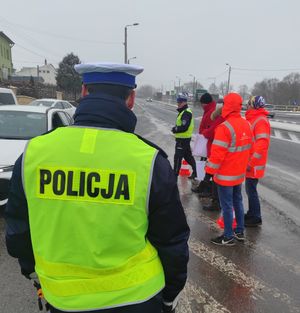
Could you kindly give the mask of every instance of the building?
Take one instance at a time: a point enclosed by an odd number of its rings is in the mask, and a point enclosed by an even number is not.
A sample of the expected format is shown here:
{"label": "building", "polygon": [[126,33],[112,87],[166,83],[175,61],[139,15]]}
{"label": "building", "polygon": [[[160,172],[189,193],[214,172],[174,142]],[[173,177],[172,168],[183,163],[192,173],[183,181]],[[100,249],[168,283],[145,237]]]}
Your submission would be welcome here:
{"label": "building", "polygon": [[47,60],[45,60],[45,64],[41,66],[33,67],[24,67],[19,71],[15,73],[15,76],[27,77],[31,77],[31,76],[35,79],[43,78],[44,84],[55,85],[56,85],[56,79],[57,71],[53,65],[47,63]]}
{"label": "building", "polygon": [[0,32],[0,81],[5,80],[6,80],[12,75],[13,71],[12,57],[11,50],[14,44],[14,42],[1,31]]}

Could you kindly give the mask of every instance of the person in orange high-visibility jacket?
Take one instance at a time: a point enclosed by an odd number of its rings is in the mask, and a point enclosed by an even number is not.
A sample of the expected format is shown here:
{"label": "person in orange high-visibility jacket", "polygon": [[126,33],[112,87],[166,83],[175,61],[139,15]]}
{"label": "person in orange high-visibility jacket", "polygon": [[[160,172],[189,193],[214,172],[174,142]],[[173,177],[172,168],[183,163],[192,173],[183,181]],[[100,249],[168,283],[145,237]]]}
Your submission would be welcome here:
{"label": "person in orange high-visibility jacket", "polygon": [[254,96],[250,98],[247,106],[246,119],[250,123],[254,138],[254,143],[251,150],[249,163],[248,164],[246,175],[246,191],[248,198],[248,211],[245,215],[245,226],[257,226],[262,224],[260,203],[257,190],[258,180],[264,176],[270,142],[270,134],[271,130],[269,121],[267,117],[268,113],[265,109],[265,99],[261,96]]}
{"label": "person in orange high-visibility jacket", "polygon": [[[244,211],[241,191],[241,187],[244,180],[249,159],[252,140],[252,134],[249,123],[240,115],[242,103],[242,99],[240,95],[236,93],[230,93],[224,97],[224,105],[222,109],[222,117],[226,120],[216,128],[210,156],[205,169],[206,171],[205,180],[209,179],[212,174],[214,181],[217,185],[219,198],[224,220],[224,234],[211,240],[214,244],[223,245],[235,245],[235,240],[244,241]],[[233,209],[234,207],[237,223],[237,227],[234,231],[232,227],[233,215]]]}

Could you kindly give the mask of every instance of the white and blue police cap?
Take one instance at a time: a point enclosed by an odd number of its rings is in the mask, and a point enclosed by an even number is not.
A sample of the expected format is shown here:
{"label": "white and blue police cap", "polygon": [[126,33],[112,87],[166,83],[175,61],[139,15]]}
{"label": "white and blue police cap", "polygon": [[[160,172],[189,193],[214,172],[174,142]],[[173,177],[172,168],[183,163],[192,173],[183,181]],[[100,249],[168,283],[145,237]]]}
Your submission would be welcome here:
{"label": "white and blue police cap", "polygon": [[109,84],[126,86],[132,88],[136,88],[135,77],[145,70],[141,67],[136,65],[129,64],[107,63],[86,63],[84,64],[78,64],[74,67],[77,72],[82,75],[82,79],[84,84]]}
{"label": "white and blue police cap", "polygon": [[177,103],[186,102],[188,101],[188,93],[184,92],[180,93],[177,95]]}

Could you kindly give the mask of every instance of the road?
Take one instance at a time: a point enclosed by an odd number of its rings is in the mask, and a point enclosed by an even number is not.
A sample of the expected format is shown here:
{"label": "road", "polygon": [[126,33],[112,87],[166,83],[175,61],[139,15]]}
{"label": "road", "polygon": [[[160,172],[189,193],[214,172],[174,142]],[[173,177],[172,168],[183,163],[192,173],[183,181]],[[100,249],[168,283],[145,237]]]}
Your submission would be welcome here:
{"label": "road", "polygon": [[[299,243],[300,231],[299,192],[296,187],[300,186],[299,175],[299,165],[300,145],[295,141],[277,137],[273,132],[267,175],[261,182],[260,189],[262,200],[263,222],[262,228],[246,229],[246,242],[232,247],[219,247],[210,243],[210,238],[219,234],[220,230],[215,222],[219,213],[203,211],[201,201],[191,190],[191,182],[185,177],[179,177],[179,187],[182,201],[191,230],[189,272],[187,284],[181,296],[177,313],[224,313],[255,313],[262,312],[267,313],[300,312],[300,254]],[[39,313],[36,303],[36,298],[30,282],[20,276],[18,263],[8,256],[5,249],[3,236],[4,230],[3,220],[0,216],[0,313]],[[174,138],[170,131],[177,116],[176,107],[155,102],[147,103],[141,100],[137,100],[135,112],[138,117],[138,122],[136,132],[162,147],[169,156],[169,159],[173,165],[174,145]],[[196,129],[199,124],[201,113],[199,109],[195,107]]]}

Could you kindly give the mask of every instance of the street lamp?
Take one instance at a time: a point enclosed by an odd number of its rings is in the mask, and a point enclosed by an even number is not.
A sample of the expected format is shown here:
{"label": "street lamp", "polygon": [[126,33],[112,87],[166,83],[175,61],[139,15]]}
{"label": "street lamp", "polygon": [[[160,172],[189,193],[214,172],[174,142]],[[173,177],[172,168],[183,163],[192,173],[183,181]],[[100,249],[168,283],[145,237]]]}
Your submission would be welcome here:
{"label": "street lamp", "polygon": [[191,74],[188,75],[192,77],[193,77],[193,99],[195,96],[195,76]]}
{"label": "street lamp", "polygon": [[127,57],[127,28],[133,26],[137,26],[140,24],[138,23],[134,23],[132,24],[126,25],[124,29],[124,38],[125,36],[124,41],[124,63],[127,64],[129,63]]}
{"label": "street lamp", "polygon": [[180,82],[181,80],[179,76],[176,76],[177,79],[178,77],[179,84],[178,88],[178,92],[180,92]]}
{"label": "street lamp", "polygon": [[228,72],[228,76],[227,91],[227,95],[229,93],[230,83],[231,68],[231,65],[228,63],[225,64],[228,66],[229,66]]}
{"label": "street lamp", "polygon": [[132,57],[128,59],[128,64],[130,64],[130,60],[136,59],[136,57]]}

